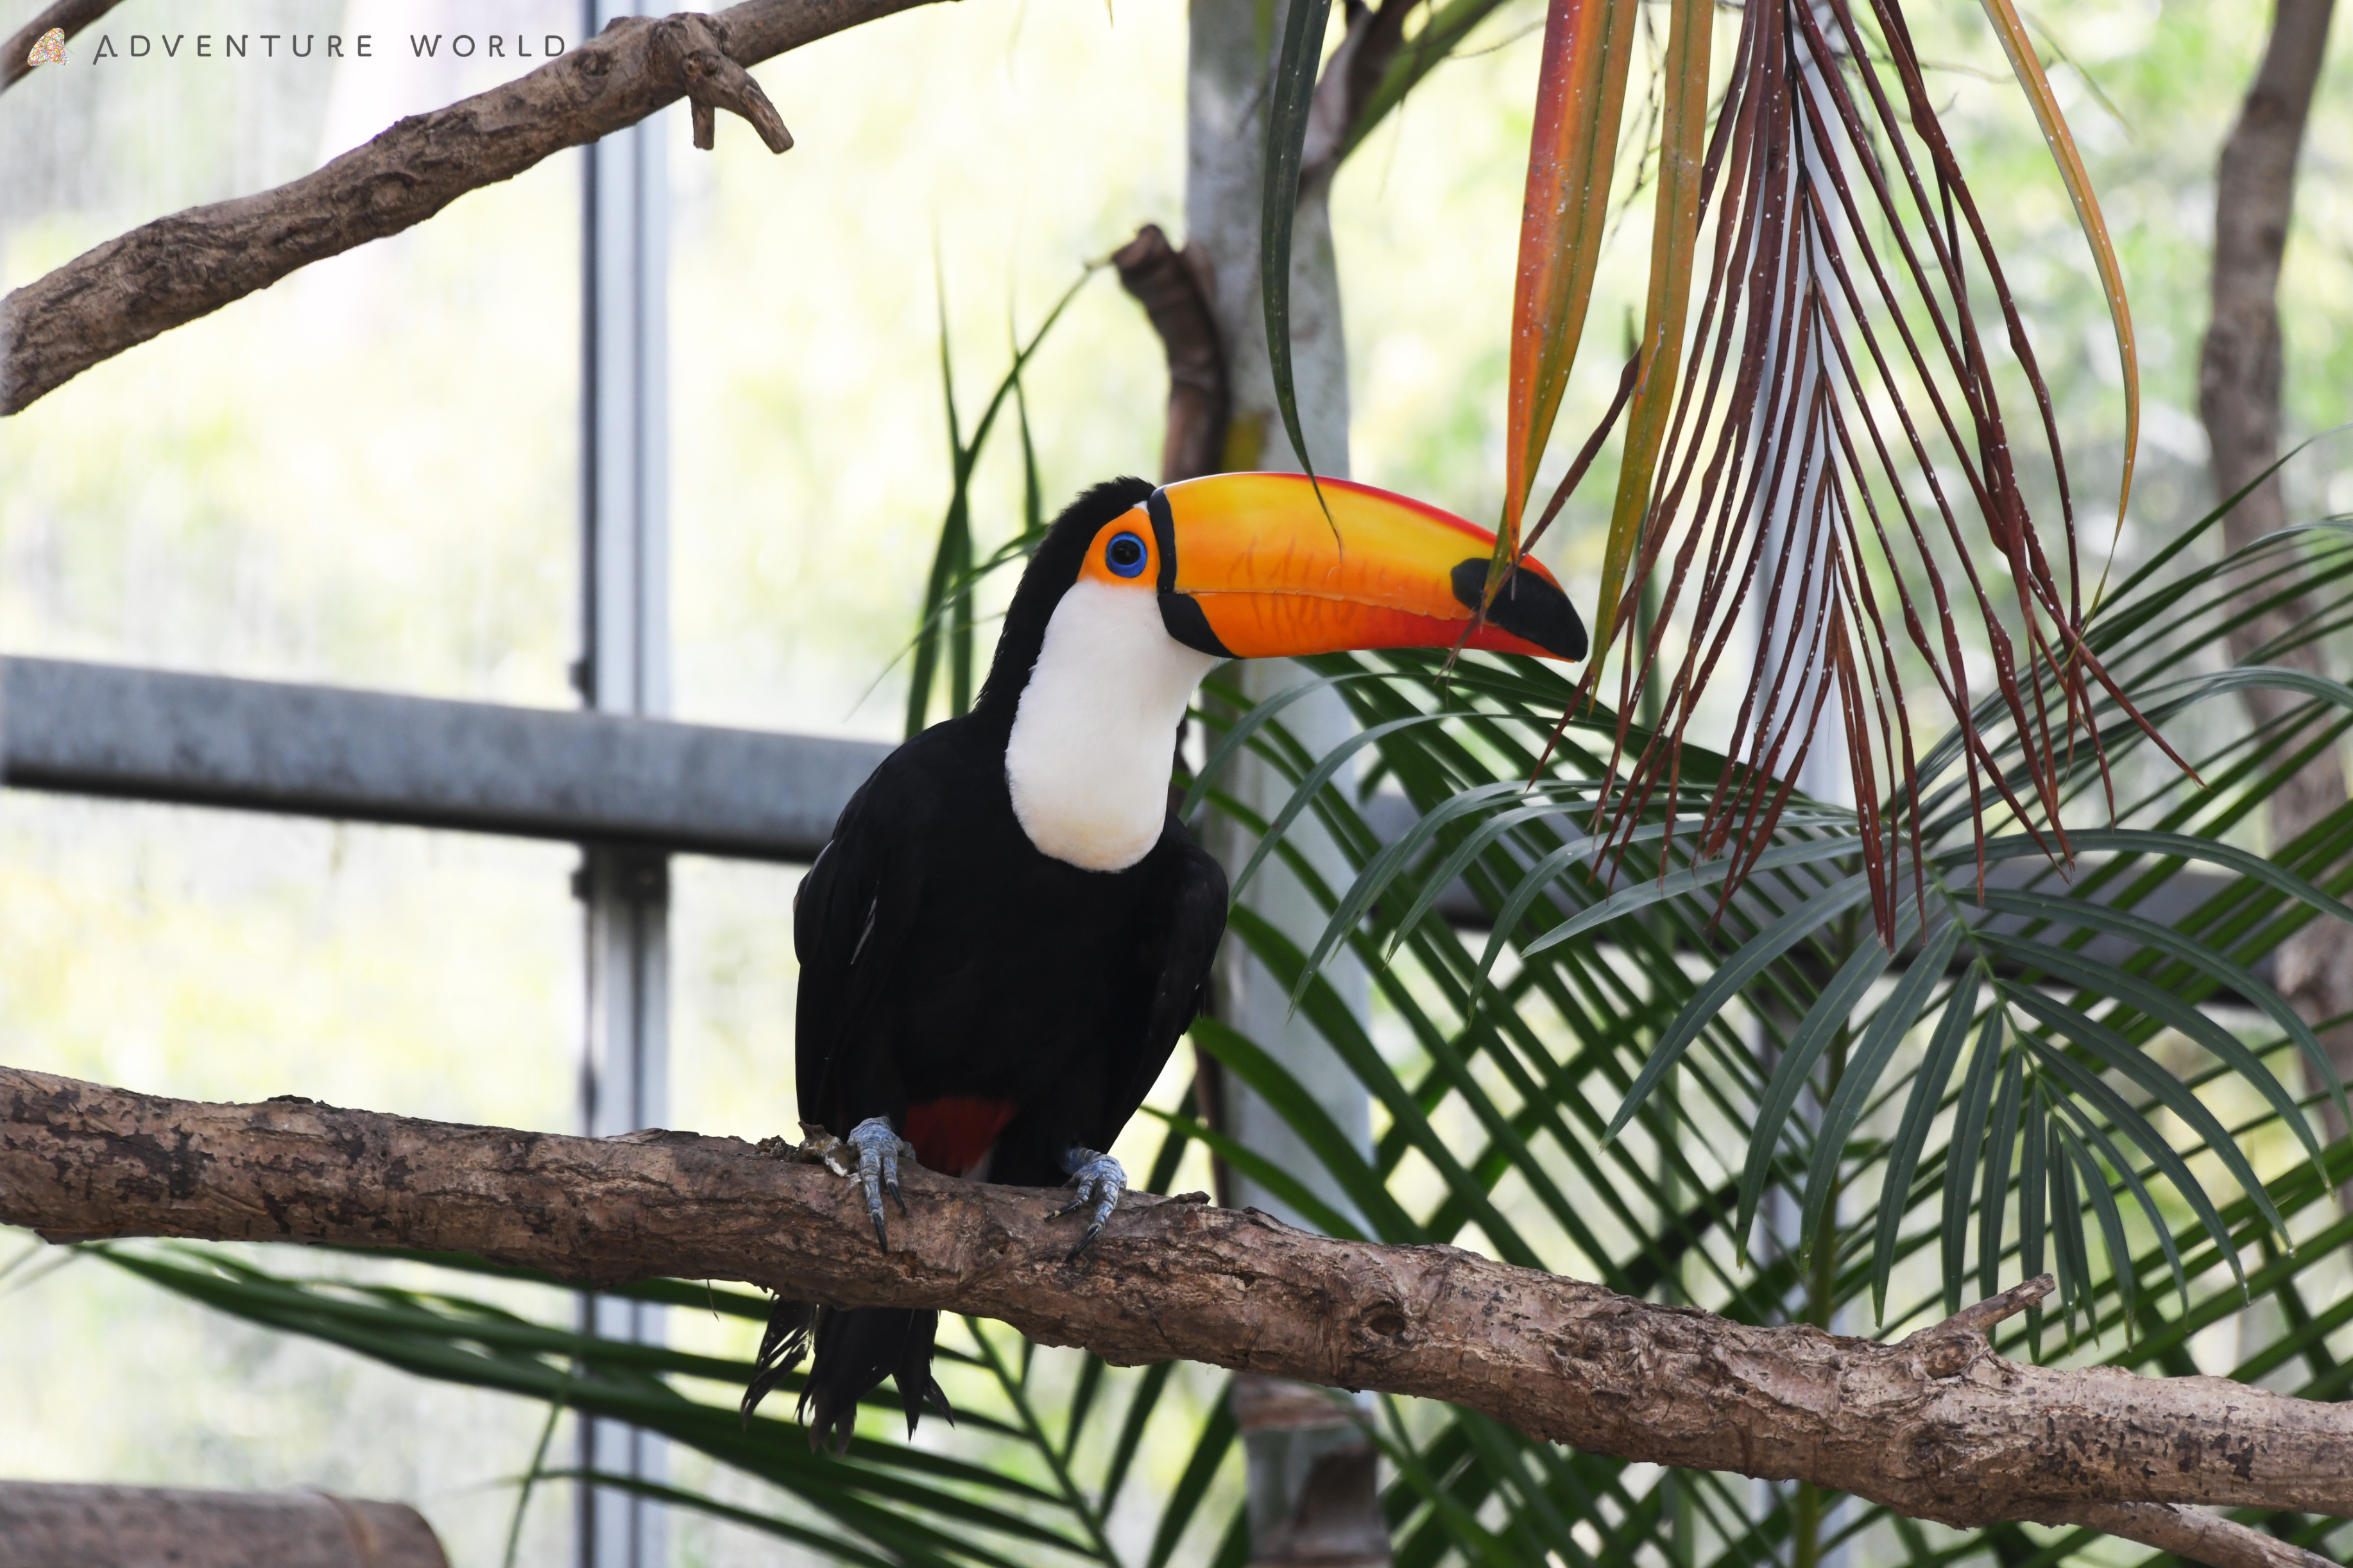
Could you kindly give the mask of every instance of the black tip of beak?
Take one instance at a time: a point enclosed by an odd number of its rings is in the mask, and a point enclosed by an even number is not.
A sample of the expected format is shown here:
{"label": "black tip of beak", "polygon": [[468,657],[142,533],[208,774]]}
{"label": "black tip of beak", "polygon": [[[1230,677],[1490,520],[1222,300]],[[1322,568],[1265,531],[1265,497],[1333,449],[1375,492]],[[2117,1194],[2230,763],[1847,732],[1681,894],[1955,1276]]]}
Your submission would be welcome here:
{"label": "black tip of beak", "polygon": [[[1532,572],[1514,570],[1488,615],[1489,623],[1570,661],[1583,658],[1588,651],[1588,634],[1572,605],[1558,586]],[[1475,611],[1484,595],[1490,561],[1484,557],[1464,560],[1451,574],[1452,590],[1459,602]]]}

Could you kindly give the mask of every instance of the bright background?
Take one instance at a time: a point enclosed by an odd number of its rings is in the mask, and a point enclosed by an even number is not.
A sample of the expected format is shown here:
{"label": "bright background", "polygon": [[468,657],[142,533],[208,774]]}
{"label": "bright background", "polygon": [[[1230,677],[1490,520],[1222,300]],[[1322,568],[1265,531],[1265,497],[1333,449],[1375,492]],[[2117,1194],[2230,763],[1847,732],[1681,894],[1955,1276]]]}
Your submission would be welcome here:
{"label": "bright background", "polygon": [[[735,121],[701,155],[670,113],[676,712],[689,720],[889,738],[903,705],[902,647],[947,490],[941,299],[967,420],[1055,296],[1147,219],[1181,237],[1183,9],[1172,0],[967,0],[870,26],[760,68],[799,144],[777,159]],[[569,154],[93,370],[0,427],[0,650],[560,706],[574,649],[579,158]],[[0,793],[0,1060],[159,1092],[248,1100],[283,1092],[418,1115],[569,1129],[582,984],[567,847]],[[241,1487],[301,1485],[416,1501],[462,1565],[496,1562],[542,1413],[230,1324],[92,1264],[32,1258],[0,1283],[0,1475]],[[511,67],[413,57],[412,34],[576,34],[575,6],[531,0],[173,0],[174,30],[374,35],[374,59],[92,58],[164,24],[132,5],[0,100],[0,283],[13,288],[139,221],[290,179],[407,114],[493,85]],[[1500,498],[1504,332],[1540,6],[1514,0],[1343,171],[1335,194],[1359,477],[1487,517]],[[2268,9],[2216,0],[2055,0],[2038,8],[2060,89],[2121,244],[2141,337],[2147,413],[2127,559],[2211,505],[2194,399],[2216,153],[2259,50]],[[2113,489],[2122,405],[2107,322],[2063,191],[1974,5],[1915,3],[1915,26],[2052,379],[2090,519]],[[789,871],[688,858],[674,872],[674,1121],[752,1137],[791,1126]],[[1037,361],[1028,384],[1049,496],[1156,461],[1164,382],[1153,336],[1107,272],[1095,275]],[[2285,280],[2290,424],[2308,436],[2353,415],[2353,46],[2340,25],[2307,146]],[[1638,204],[1605,270],[1559,444],[1573,447],[1613,385],[1622,321],[1639,300],[1647,205]],[[1554,534],[1554,562],[1589,601],[1610,477],[1605,462]],[[2335,443],[2290,466],[2292,513],[2353,510],[2353,445]],[[1017,527],[1020,481],[1009,439],[982,467],[976,515],[984,551]],[[680,1564],[778,1560],[775,1544],[695,1519],[676,1535]],[[529,1513],[523,1560],[565,1561],[569,1521],[555,1491]],[[35,0],[0,0],[0,32],[30,17]],[[679,1313],[681,1338],[741,1338]]]}

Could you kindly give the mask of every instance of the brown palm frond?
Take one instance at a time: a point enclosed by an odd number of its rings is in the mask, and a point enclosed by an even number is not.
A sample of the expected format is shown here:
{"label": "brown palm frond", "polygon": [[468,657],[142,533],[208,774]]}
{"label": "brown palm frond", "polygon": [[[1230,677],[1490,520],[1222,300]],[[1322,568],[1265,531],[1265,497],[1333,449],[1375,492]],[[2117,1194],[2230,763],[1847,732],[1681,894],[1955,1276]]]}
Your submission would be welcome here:
{"label": "brown palm frond", "polygon": [[[1926,89],[1920,60],[1895,0],[1760,0],[1745,7],[1732,75],[1703,164],[1699,196],[1707,282],[1623,594],[1599,616],[1620,647],[1617,742],[1601,817],[1619,850],[1655,805],[1673,826],[1682,749],[1705,690],[1748,663],[1723,773],[1696,824],[1697,853],[1733,858],[1726,896],[1771,837],[1808,757],[1842,735],[1880,933],[1894,943],[1904,866],[1922,898],[1915,732],[1889,620],[1897,621],[1958,730],[1980,847],[1989,811],[2002,810],[2059,860],[2070,858],[2062,782],[2080,744],[2105,769],[2105,742],[2092,716],[2095,685],[2145,730],[2149,727],[2085,643],[2073,507],[2050,395],[1992,241]],[[2030,387],[2059,503],[2053,549],[2025,501],[2012,430],[1979,318],[1997,307],[2010,369]],[[1959,620],[1967,616],[1990,654],[1999,708],[2022,747],[2022,764],[2005,771],[1978,727]],[[1648,738],[1630,729],[1647,695],[1662,718]],[[1590,697],[1605,661],[1597,656],[1580,694]],[[1657,615],[1637,616],[1646,587],[1657,595]]]}

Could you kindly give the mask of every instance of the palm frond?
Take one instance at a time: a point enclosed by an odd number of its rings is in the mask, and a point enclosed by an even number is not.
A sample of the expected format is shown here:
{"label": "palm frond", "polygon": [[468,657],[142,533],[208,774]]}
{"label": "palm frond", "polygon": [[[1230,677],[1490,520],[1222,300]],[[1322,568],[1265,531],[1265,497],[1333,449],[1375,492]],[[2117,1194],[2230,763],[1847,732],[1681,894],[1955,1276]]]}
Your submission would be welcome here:
{"label": "palm frond", "polygon": [[[2104,756],[2110,731],[2094,719],[2100,699],[2164,747],[2086,637],[2073,503],[2051,397],[1983,216],[1943,129],[1897,0],[1743,6],[1729,85],[1709,119],[1714,8],[1676,0],[1651,97],[1660,137],[1647,320],[1616,399],[1555,497],[1548,521],[1623,411],[1628,426],[1596,611],[1597,647],[1579,700],[1590,705],[1613,641],[1624,644],[1601,824],[1621,836],[1653,819],[1694,817],[1699,858],[1725,858],[1728,887],[1745,882],[1792,796],[1788,782],[1828,735],[1851,777],[1875,926],[1893,948],[1905,868],[1926,922],[1918,763],[1904,666],[1924,666],[1958,733],[1972,824],[2008,816],[2063,864],[2074,853],[2061,810],[2076,749]],[[1623,0],[1549,0],[1509,341],[1504,499],[1491,596],[1531,542],[1522,519],[1574,363],[1612,211],[1611,194],[1640,8]],[[1260,270],[1274,397],[1301,467],[1314,471],[1300,426],[1289,351],[1290,244],[1327,0],[1284,5],[1270,79]],[[2113,245],[2065,121],[2009,0],[1987,0],[1987,13],[2050,145],[2098,266],[2124,362],[2128,414],[2121,519],[2138,422],[2136,346]],[[2057,503],[2055,532],[2037,525],[1980,314],[1989,293],[2009,360],[2031,390]],[[1704,693],[1746,663],[1725,767],[1704,800],[1684,806],[1685,749]],[[1401,48],[1349,136],[1361,134],[1483,10],[1467,1],[1434,13]],[[1989,715],[1972,692],[1961,624],[1993,654],[1995,709],[2015,756],[2000,763],[1977,731]],[[1708,279],[1695,324],[1690,300],[1701,271]],[[1659,720],[1637,735],[1631,716],[1656,708]],[[1759,658],[1735,649],[1761,626]]]}
{"label": "palm frond", "polygon": [[[964,438],[956,401],[944,278],[939,281],[940,363],[950,455],[950,494],[911,647],[913,664],[903,731],[909,738],[926,726],[943,658],[947,662],[949,713],[961,714],[971,706],[975,664],[975,588],[979,581],[1008,563],[1026,558],[1043,529],[1041,493],[1022,384],[1023,371],[1080,290],[1098,268],[1089,265],[1065,290],[1025,343],[1016,333],[1010,365],[991,394],[967,443]],[[1024,511],[1022,526],[984,562],[976,562],[971,512],[972,479],[991,433],[1009,397],[1014,402],[1023,457]]]}
{"label": "palm frond", "polygon": [[[1661,1288],[1748,1319],[1798,1317],[1897,1332],[2047,1263],[2060,1275],[2064,1338],[2045,1347],[2037,1313],[2005,1352],[2106,1351],[2118,1363],[2182,1373],[2187,1337],[2256,1301],[2294,1319],[2293,1350],[2248,1357],[2266,1380],[2308,1349],[2306,1389],[2337,1389],[2349,1375],[2327,1347],[2353,1321],[2336,1221],[2328,1194],[2353,1167],[2353,1144],[2321,1145],[2312,1116],[2341,1091],[2315,1033],[2260,972],[2265,954],[2308,920],[2353,920],[2353,806],[2266,856],[2224,838],[2348,722],[2345,689],[2309,676],[2194,667],[2245,605],[2233,587],[2286,554],[2331,625],[2353,610],[2353,528],[2330,523],[2184,573],[2135,576],[2085,621],[2084,642],[2151,694],[2150,713],[2199,731],[2200,709],[2262,680],[2307,700],[2294,722],[2209,745],[2192,779],[2160,760],[2117,700],[2095,695],[2083,715],[2114,742],[2056,755],[2055,798],[2116,795],[2116,826],[2071,834],[2077,864],[2063,877],[2022,824],[1978,841],[1967,769],[2021,792],[2034,789],[2016,714],[1998,693],[1977,703],[1974,743],[1951,734],[1920,748],[1917,856],[1889,845],[1908,889],[1892,948],[1862,912],[1869,893],[1862,816],[1796,797],[1736,893],[1724,891],[1731,859],[1669,834],[1661,803],[1620,839],[1626,868],[1613,883],[1587,824],[1620,716],[1579,712],[1540,768],[1559,678],[1516,660],[1380,654],[1320,659],[1319,675],[1347,700],[1416,821],[1384,842],[1346,776],[1292,741],[1278,715],[1205,702],[1203,720],[1298,784],[1271,823],[1244,816],[1333,913],[1310,952],[1247,920],[1234,927],[1367,1084],[1377,1111],[1370,1159],[1330,1137],[1312,1144],[1345,1191],[1391,1194],[1374,1226],[1384,1239],[1455,1241],[1640,1290]],[[1444,1427],[1424,1427],[1421,1463],[1398,1469],[1419,1521],[1398,1539],[1427,1556],[1460,1503],[1485,1533],[1450,1541],[1466,1557],[1514,1550],[1516,1531],[1542,1528],[1540,1502],[1468,1458],[1451,1479],[1430,1465]],[[1318,1002],[1318,969],[1346,949],[1371,973],[1387,1026],[1361,1040]],[[1683,1516],[1726,1562],[1798,1527],[1738,1500]],[[1318,882],[1279,829],[1312,813],[1347,850],[1357,874],[1345,888]],[[1204,1045],[1278,1105],[1289,1103],[1278,1064],[1209,1032]],[[1845,1529],[1885,1527],[1922,1563],[1957,1552],[1863,1510]],[[2318,1314],[2280,1294],[2316,1277],[2333,1292]],[[1440,910],[1466,892],[1486,914],[1465,929]],[[2043,668],[2040,700],[2062,708],[2065,672]],[[1235,811],[1208,779],[1200,806]]]}
{"label": "palm frond", "polygon": [[1281,41],[1273,65],[1266,112],[1266,141],[1263,159],[1260,268],[1266,342],[1277,405],[1291,446],[1303,472],[1313,478],[1315,470],[1302,426],[1293,371],[1290,297],[1293,221],[1300,194],[1303,163],[1320,62],[1330,14],[1330,0],[1283,0]]}

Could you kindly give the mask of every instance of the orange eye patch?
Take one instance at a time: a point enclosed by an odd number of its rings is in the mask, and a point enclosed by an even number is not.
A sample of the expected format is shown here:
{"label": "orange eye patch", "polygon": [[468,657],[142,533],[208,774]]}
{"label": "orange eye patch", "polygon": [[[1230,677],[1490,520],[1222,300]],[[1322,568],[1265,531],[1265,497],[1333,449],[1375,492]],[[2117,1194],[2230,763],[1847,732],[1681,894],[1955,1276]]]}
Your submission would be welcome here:
{"label": "orange eye patch", "polygon": [[1156,586],[1160,560],[1151,524],[1140,507],[1105,525],[1097,534],[1079,572],[1080,580],[1093,580],[1112,585]]}

